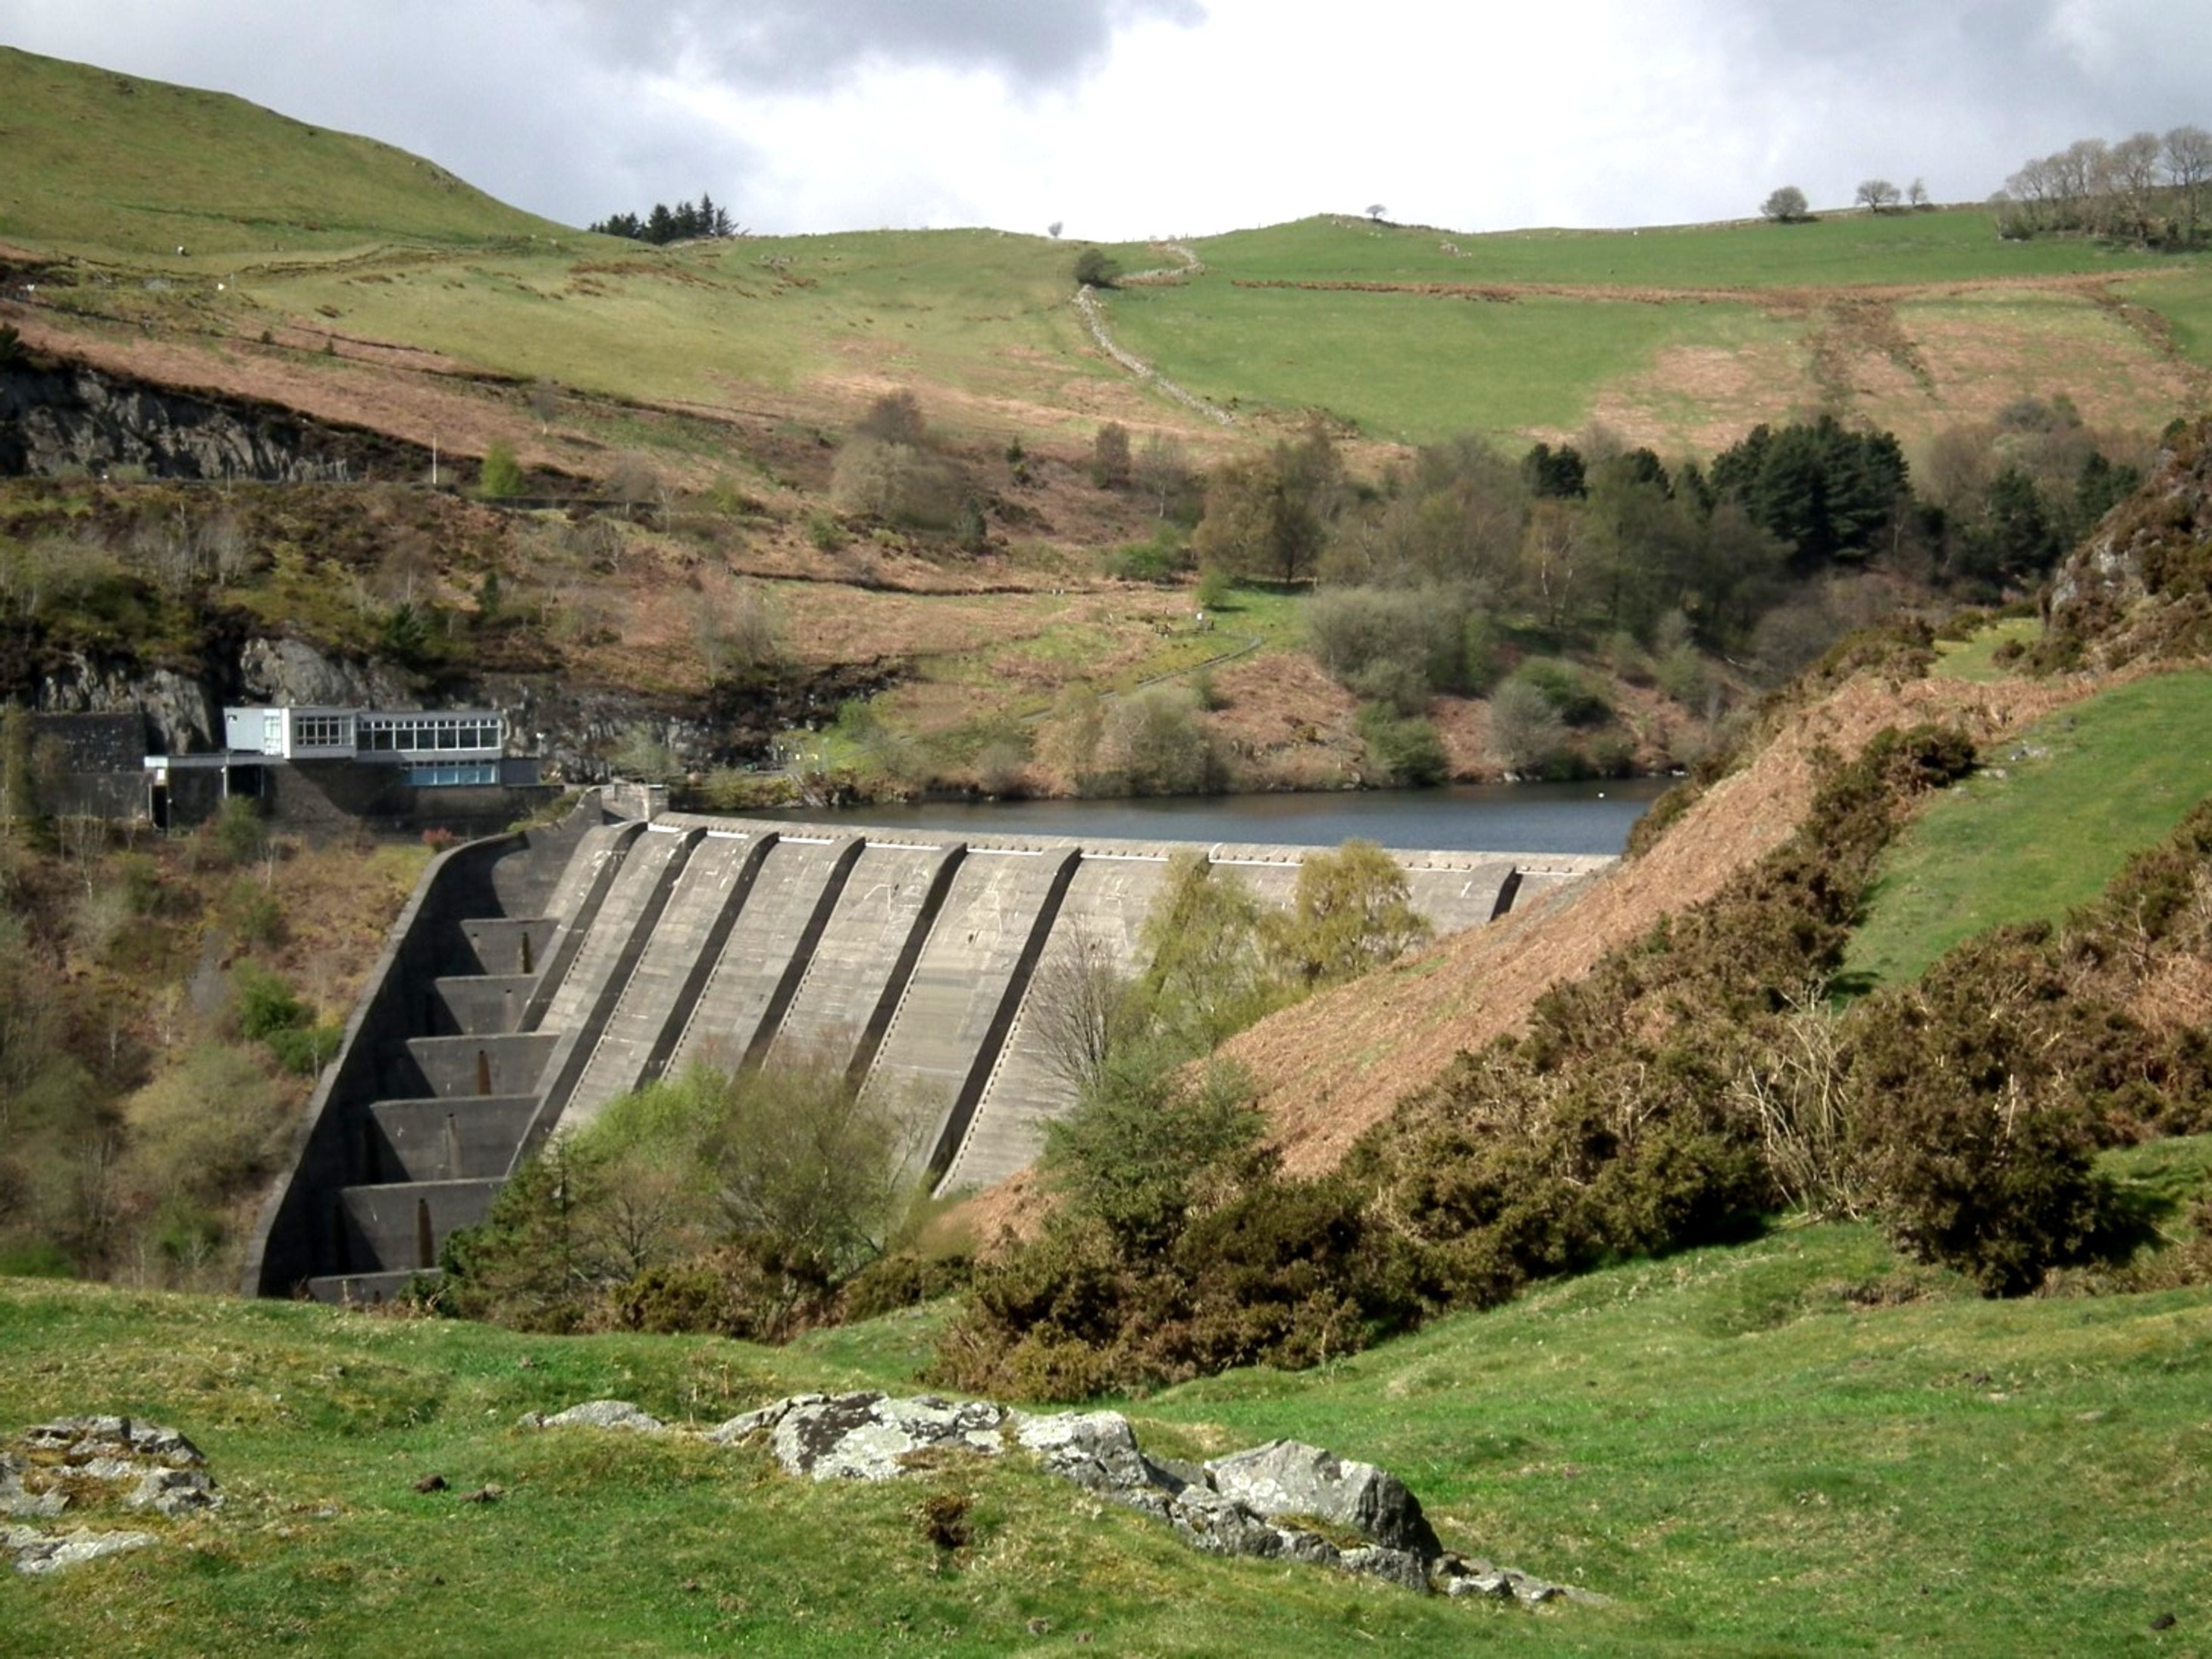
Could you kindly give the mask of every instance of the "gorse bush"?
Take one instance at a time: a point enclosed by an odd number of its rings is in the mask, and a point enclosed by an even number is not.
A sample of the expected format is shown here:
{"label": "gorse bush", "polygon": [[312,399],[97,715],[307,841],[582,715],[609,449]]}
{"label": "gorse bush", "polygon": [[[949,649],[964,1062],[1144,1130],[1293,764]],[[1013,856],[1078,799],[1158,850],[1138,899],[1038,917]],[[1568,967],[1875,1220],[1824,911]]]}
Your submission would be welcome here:
{"label": "gorse bush", "polygon": [[921,1115],[911,1103],[865,1094],[827,1059],[811,1059],[729,1074],[701,1066],[617,1100],[585,1127],[555,1140],[501,1188],[484,1224],[449,1238],[435,1302],[447,1310],[529,1329],[705,1329],[771,1340],[831,1316],[835,1286],[886,1251],[915,1200],[909,1168]]}
{"label": "gorse bush", "polygon": [[[2212,1091],[2212,1048],[2183,1006],[2160,1022],[2133,1014],[2179,951],[2212,961],[2212,807],[2201,810],[2166,848],[2135,860],[2101,904],[2067,928],[2003,931],[1954,951],[1920,984],[1832,1009],[1828,993],[1880,856],[1913,802],[1972,769],[1972,745],[1956,730],[1925,726],[1882,732],[1849,763],[1832,757],[1799,832],[1714,896],[1538,999],[1524,1032],[1468,1054],[1359,1139],[1340,1174],[1322,1183],[1288,1182],[1222,1099],[1155,1057],[1088,1091],[1044,1168],[1061,1201],[1041,1238],[979,1271],[970,1304],[939,1348],[941,1374],[964,1385],[1059,1396],[1171,1381],[1227,1364],[1312,1363],[1444,1308],[1494,1304],[1535,1281],[1616,1260],[1747,1237],[1786,1206],[1879,1218],[1901,1246],[2000,1295],[2036,1289],[2055,1268],[2124,1259],[2142,1238],[2140,1216],[2091,1162],[2114,1138],[2198,1124]],[[1261,987],[1291,953],[1253,942],[1235,893],[1188,869],[1156,913],[1160,949],[1148,980],[1164,1016],[1153,1030],[1211,1044],[1231,1021],[1195,1015],[1221,986]]]}

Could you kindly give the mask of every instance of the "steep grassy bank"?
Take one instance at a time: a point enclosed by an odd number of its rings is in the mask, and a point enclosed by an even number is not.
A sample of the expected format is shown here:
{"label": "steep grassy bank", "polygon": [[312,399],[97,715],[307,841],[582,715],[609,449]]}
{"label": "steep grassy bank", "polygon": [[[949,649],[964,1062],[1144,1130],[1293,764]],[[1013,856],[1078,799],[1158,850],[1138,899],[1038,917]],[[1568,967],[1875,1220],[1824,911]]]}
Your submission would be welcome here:
{"label": "steep grassy bank", "polygon": [[2096,897],[2131,853],[2158,842],[2212,789],[2212,761],[2197,739],[2212,720],[2212,674],[2182,671],[2140,679],[2093,696],[2023,729],[1995,749],[1981,773],[1928,806],[1887,860],[1868,900],[1869,915],[1847,949],[1844,973],[1854,983],[1908,983],[1948,948],[1977,932],[2014,922],[2057,921]]}

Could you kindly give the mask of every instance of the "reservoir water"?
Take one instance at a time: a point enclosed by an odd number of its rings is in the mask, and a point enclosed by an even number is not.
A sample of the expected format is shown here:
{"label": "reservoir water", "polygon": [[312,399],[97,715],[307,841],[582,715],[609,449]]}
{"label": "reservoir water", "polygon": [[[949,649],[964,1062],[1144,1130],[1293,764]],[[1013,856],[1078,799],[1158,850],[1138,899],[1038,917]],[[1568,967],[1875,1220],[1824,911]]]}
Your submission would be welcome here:
{"label": "reservoir water", "polygon": [[1671,781],[1666,779],[1620,779],[1565,784],[1465,785],[1421,790],[1250,794],[1190,798],[875,805],[844,811],[795,809],[747,815],[820,823],[931,832],[1333,846],[1354,836],[1398,849],[1612,855],[1622,852],[1632,823]]}

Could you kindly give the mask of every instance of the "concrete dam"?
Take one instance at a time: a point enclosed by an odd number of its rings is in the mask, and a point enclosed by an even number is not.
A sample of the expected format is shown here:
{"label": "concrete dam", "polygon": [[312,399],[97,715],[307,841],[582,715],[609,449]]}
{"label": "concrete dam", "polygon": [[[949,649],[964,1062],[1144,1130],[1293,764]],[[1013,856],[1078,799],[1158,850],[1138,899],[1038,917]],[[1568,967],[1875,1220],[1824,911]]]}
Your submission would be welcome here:
{"label": "concrete dam", "polygon": [[[939,1194],[991,1185],[1033,1161],[1047,1121],[1073,1103],[1024,1007],[1042,963],[1081,947],[1135,972],[1142,921],[1175,854],[1195,849],[1243,878],[1263,903],[1287,904],[1309,848],[1028,837],[952,836],[676,814],[605,823],[586,811],[556,828],[509,834],[456,848],[433,863],[398,921],[312,1098],[289,1170],[268,1200],[245,1267],[246,1292],[370,1303],[434,1267],[447,1234],[483,1219],[500,1184],[553,1133],[586,1122],[613,1098],[698,1061],[732,1070],[793,1057],[826,1058],[866,1090],[896,1090],[925,1116],[919,1159]],[[1415,907],[1442,934],[1485,924],[1535,891],[1613,862],[1593,856],[1395,852]]]}

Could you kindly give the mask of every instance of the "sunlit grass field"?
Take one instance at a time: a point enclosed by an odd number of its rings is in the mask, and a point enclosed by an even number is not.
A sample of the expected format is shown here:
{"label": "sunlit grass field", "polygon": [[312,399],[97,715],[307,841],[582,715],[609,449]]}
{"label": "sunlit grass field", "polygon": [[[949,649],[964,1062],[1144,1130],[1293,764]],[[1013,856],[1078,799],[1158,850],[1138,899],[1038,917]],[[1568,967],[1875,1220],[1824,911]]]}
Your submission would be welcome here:
{"label": "sunlit grass field", "polygon": [[[217,1516],[160,1527],[160,1548],[46,1579],[0,1579],[0,1650],[121,1654],[436,1651],[1042,1652],[1089,1639],[1109,1653],[1461,1651],[1478,1642],[1561,1653],[1765,1651],[1906,1647],[1974,1654],[2192,1650],[2212,1610],[2201,1563],[2212,1540],[2212,1443],[2202,1406],[2212,1374],[2212,1297],[2201,1291],[1996,1304],[1899,1260],[1863,1228],[1789,1228],[1753,1245],[1612,1268],[1307,1373],[1239,1372],[1128,1405],[1150,1449],[1197,1458],[1289,1435],[1393,1468],[1416,1490],[1447,1544],[1612,1596],[1613,1605],[1522,1611],[1433,1601],[1295,1566],[1200,1558],[1150,1521],[1085,1500],[1018,1461],[946,1462],[893,1486],[813,1486],[782,1477],[763,1454],[609,1434],[519,1431],[518,1415],[610,1395],[701,1425],[796,1389],[868,1387],[909,1392],[939,1314],[896,1316],[771,1351],[708,1338],[532,1338],[472,1326],[0,1279],[0,1428],[68,1412],[124,1411],[179,1426],[204,1449],[228,1501]],[[968,1497],[974,1540],[948,1554],[925,1540],[918,1506],[939,1492]],[[450,1489],[419,1495],[414,1482],[434,1472]],[[492,1482],[496,1503],[458,1500]]]}

